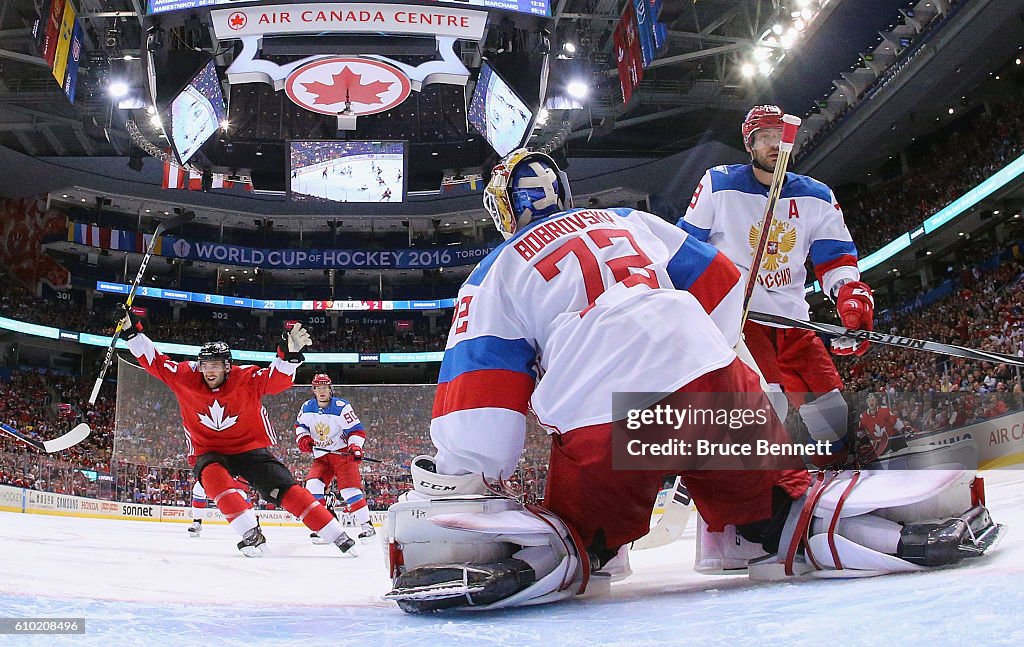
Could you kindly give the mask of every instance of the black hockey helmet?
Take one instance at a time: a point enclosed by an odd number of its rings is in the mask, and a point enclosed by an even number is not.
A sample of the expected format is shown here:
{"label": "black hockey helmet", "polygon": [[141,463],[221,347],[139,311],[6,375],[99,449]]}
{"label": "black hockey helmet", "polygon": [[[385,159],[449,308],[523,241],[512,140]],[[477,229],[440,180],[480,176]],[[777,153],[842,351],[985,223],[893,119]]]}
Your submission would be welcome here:
{"label": "black hockey helmet", "polygon": [[229,345],[223,341],[212,341],[204,343],[201,347],[197,357],[198,361],[223,359],[229,367],[230,366],[232,357]]}

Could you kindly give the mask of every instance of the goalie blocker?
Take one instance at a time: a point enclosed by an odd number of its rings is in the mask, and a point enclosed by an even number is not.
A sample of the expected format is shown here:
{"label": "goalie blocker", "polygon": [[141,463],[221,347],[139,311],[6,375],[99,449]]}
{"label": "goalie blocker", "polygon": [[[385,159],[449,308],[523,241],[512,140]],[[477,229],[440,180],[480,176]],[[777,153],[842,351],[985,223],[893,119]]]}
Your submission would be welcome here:
{"label": "goalie blocker", "polygon": [[[960,463],[936,464],[933,455],[931,469],[920,471],[821,472],[799,500],[779,495],[773,519],[711,534],[702,523],[698,535],[695,569],[706,574],[748,572],[752,579],[770,580],[811,575],[822,577],[858,577],[924,570],[984,554],[1000,539],[1004,527],[994,523],[984,505],[984,482]],[[581,550],[572,530],[554,514],[490,492],[480,474],[452,476],[435,473],[433,458],[421,455],[412,462],[414,488],[389,509],[384,532],[394,590],[385,595],[410,614],[452,608],[490,609],[540,604],[607,591],[611,582],[630,575],[626,546],[605,563]]]}

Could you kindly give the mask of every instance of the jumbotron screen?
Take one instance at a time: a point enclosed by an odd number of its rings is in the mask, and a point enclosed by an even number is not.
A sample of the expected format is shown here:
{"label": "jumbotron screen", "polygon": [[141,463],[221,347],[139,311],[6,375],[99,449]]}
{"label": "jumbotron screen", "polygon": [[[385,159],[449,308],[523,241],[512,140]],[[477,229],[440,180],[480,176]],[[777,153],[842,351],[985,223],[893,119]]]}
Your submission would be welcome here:
{"label": "jumbotron screen", "polygon": [[192,80],[171,103],[171,135],[173,146],[182,164],[188,162],[209,138],[215,134],[225,116],[224,98],[214,63],[212,59]]}
{"label": "jumbotron screen", "polygon": [[406,159],[404,142],[340,141],[291,141],[289,150],[290,170],[290,192],[295,199],[320,199],[343,202],[375,203],[404,201]]}
{"label": "jumbotron screen", "polygon": [[[550,17],[550,0],[452,0],[448,2],[441,1],[437,4],[475,7],[487,9],[497,9],[546,17]],[[151,15],[171,11],[236,4],[246,2],[251,4],[253,0],[150,0],[147,13]],[[273,2],[265,2],[265,4],[276,4]],[[317,4],[314,0],[308,4]]]}
{"label": "jumbotron screen", "polygon": [[477,131],[481,133],[499,155],[503,156],[515,149],[522,143],[532,119],[532,112],[503,79],[485,62],[482,66],[468,109],[468,119]]}

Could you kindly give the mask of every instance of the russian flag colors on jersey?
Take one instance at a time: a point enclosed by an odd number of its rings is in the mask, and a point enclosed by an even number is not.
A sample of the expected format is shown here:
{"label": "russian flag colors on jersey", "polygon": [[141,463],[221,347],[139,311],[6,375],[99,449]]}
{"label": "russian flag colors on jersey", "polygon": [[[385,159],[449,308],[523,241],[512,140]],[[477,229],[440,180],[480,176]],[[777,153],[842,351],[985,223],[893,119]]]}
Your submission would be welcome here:
{"label": "russian flag colors on jersey", "polygon": [[552,433],[565,433],[577,428],[613,421],[612,392],[672,392],[707,372],[726,366],[736,357],[731,348],[738,342],[742,288],[738,269],[721,253],[654,215],[630,209],[586,209],[568,211],[534,222],[500,245],[476,267],[459,292],[435,398],[430,434],[437,451],[437,469],[443,473],[481,472],[490,477],[512,474],[523,447],[528,407]]}
{"label": "russian flag colors on jersey", "polygon": [[279,393],[291,388],[297,365],[276,359],[267,367],[232,365],[224,383],[218,389],[210,389],[204,381],[195,361],[176,362],[158,351],[150,339],[143,334],[138,334],[127,342],[128,348],[146,371],[166,384],[177,397],[186,435],[190,464],[194,464],[195,457],[210,452],[235,454],[276,445],[276,437],[268,415],[261,401],[264,395]]}
{"label": "russian flag colors on jersey", "polygon": [[310,398],[301,408],[295,423],[296,438],[309,434],[314,442],[314,456],[320,456],[327,452],[342,450],[352,444],[362,446],[365,441],[365,430],[350,403],[342,398],[333,397],[326,407],[321,407],[315,398]]}
{"label": "russian flag colors on jersey", "polygon": [[[806,176],[788,173],[776,206],[765,255],[751,301],[751,310],[806,320],[809,314],[804,292],[806,280],[805,261],[810,256],[816,276],[827,295],[841,279],[859,280],[858,254],[844,221],[842,212],[831,190],[824,184]],[[751,164],[713,167],[706,172],[697,186],[687,211],[677,224],[693,236],[712,245],[726,254],[745,275],[749,273],[751,260],[759,237],[768,189],[755,178]]]}

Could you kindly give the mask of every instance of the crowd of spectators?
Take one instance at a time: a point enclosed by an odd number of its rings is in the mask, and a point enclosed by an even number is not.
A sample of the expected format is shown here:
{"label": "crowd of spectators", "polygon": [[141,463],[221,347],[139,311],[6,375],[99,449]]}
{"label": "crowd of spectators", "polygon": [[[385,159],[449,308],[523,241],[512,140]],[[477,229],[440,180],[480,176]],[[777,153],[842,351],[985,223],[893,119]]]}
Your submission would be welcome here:
{"label": "crowd of spectators", "polygon": [[[358,319],[346,317],[339,319],[337,327],[333,329],[326,314],[304,312],[293,314],[297,319],[305,321],[315,316],[319,323],[305,325],[315,333],[313,352],[431,352],[444,350],[450,321],[442,316],[432,328],[428,318],[417,312],[408,313],[407,329],[398,329],[394,319],[369,319],[374,323],[364,323]],[[215,339],[225,341],[234,348],[252,350],[274,350],[280,335],[281,316],[271,320],[262,331],[259,320],[244,310],[225,318],[213,318],[211,309],[202,305],[181,309],[179,320],[175,322],[168,309],[150,308],[144,322],[147,334],[156,341],[196,345]],[[104,335],[111,335],[116,317],[110,303],[90,309],[76,299],[50,299],[34,295],[0,271],[0,315],[21,321],[50,326],[66,330]]]}
{"label": "crowd of spectators", "polygon": [[1022,154],[1024,150],[1024,101],[1013,101],[992,106],[990,113],[979,113],[965,119],[959,127],[936,134],[930,143],[921,145],[920,150],[907,153],[909,170],[895,178],[860,190],[850,195],[838,195],[850,231],[862,257],[880,248],[901,234],[910,230]]}

